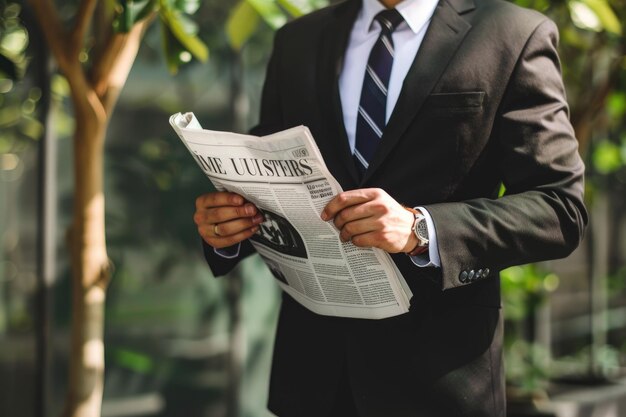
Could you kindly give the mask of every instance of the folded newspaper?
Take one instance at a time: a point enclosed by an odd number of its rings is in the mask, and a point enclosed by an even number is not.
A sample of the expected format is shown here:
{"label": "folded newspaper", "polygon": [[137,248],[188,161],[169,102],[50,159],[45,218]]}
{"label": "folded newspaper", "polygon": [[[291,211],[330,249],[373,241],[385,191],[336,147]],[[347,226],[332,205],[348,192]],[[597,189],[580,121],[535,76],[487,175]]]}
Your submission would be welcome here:
{"label": "folded newspaper", "polygon": [[265,220],[250,241],[269,268],[281,288],[304,306],[317,314],[344,317],[379,319],[407,313],[412,294],[403,277],[387,252],[374,248],[359,248],[348,242],[342,242],[332,221],[326,222],[320,219],[321,211],[332,198],[343,190],[328,170],[308,128],[301,126],[263,137],[207,130],[203,130],[193,113],[178,113],[170,117],[170,123],[197,163],[216,189],[238,193],[256,206],[263,215]]}

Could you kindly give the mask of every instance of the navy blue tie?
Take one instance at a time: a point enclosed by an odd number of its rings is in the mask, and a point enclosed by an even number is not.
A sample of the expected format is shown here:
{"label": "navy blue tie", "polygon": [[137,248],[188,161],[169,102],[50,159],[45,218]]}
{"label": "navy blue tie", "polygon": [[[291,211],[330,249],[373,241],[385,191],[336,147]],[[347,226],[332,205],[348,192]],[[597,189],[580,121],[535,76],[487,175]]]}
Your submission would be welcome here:
{"label": "navy blue tie", "polygon": [[381,140],[386,121],[387,92],[394,56],[394,48],[391,34],[404,19],[396,9],[387,9],[377,14],[374,19],[381,25],[381,33],[370,53],[365,73],[361,94],[357,118],[354,158],[358,170],[362,179]]}

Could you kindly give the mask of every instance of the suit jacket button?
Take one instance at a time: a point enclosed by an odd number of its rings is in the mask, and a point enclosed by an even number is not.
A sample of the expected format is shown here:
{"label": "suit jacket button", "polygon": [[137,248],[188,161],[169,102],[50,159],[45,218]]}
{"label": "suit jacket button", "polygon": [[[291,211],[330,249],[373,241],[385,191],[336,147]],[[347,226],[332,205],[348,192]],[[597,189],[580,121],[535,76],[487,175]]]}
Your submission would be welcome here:
{"label": "suit jacket button", "polygon": [[475,272],[472,268],[472,271],[471,269],[468,275],[468,279],[469,281],[473,281],[475,278]]}
{"label": "suit jacket button", "polygon": [[489,276],[490,272],[489,268],[485,268],[483,271],[483,275],[482,273],[483,278],[487,278]]}
{"label": "suit jacket button", "polygon": [[468,279],[468,272],[465,270],[461,272],[459,276],[459,281],[462,283],[466,283]]}

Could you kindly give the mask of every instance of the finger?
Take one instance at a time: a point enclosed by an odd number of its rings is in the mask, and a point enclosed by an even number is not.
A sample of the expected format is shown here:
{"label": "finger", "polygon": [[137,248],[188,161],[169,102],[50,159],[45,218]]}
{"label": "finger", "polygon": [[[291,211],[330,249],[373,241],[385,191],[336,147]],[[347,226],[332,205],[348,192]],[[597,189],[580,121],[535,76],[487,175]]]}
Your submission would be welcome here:
{"label": "finger", "polygon": [[346,223],[340,230],[340,239],[345,242],[352,240],[355,236],[363,234],[380,230],[382,226],[381,226],[380,222],[375,220],[371,218],[364,219],[353,221]]}
{"label": "finger", "polygon": [[197,227],[198,232],[201,237],[209,244],[211,244],[210,240],[216,237],[214,234],[213,227],[213,226],[209,224],[202,224]]}
{"label": "finger", "polygon": [[340,231],[346,223],[370,217],[378,217],[384,214],[384,210],[382,209],[380,204],[376,204],[372,201],[366,201],[368,202],[347,207],[339,211],[334,217],[334,224]]}
{"label": "finger", "polygon": [[253,204],[249,203],[242,206],[227,206],[198,210],[194,216],[196,224],[206,223],[211,224],[221,223],[240,218],[249,218],[254,216],[258,213],[258,209]]}
{"label": "finger", "polygon": [[247,230],[256,229],[258,230],[258,225],[253,225],[247,228],[241,229],[236,233],[229,235],[221,235],[221,231],[217,227],[218,235],[215,234],[216,230],[215,225],[210,225],[206,224],[198,227],[198,232],[203,239],[212,246],[219,247],[226,246],[225,242],[233,238],[237,235]]}
{"label": "finger", "polygon": [[[411,235],[407,236],[405,233],[401,233],[397,231],[391,230],[380,225],[365,224],[367,225],[360,225],[364,233],[351,233],[350,240],[355,246],[368,248],[373,247],[379,248],[391,253],[404,252],[415,247],[416,243],[417,242],[409,244],[411,240]],[[369,231],[364,231],[369,229]]]}
{"label": "finger", "polygon": [[227,192],[214,192],[210,193],[207,193],[200,196],[196,199],[196,206],[197,210],[214,207],[227,206],[233,205],[234,206],[238,206],[243,205],[245,201],[243,197],[235,193]]}
{"label": "finger", "polygon": [[369,232],[353,236],[351,239],[352,244],[358,247],[368,248],[375,247],[380,247],[380,242],[382,241],[381,237],[381,233],[377,231],[372,231],[374,232]]}
{"label": "finger", "polygon": [[253,236],[258,230],[258,226],[254,226],[254,227],[244,230],[236,234],[230,236],[222,237],[213,237],[205,238],[203,237],[208,244],[213,247],[219,249],[231,246],[241,242]]}
{"label": "finger", "polygon": [[239,233],[247,229],[249,229],[263,222],[264,220],[262,215],[259,214],[251,218],[241,218],[217,224],[213,231],[216,232],[219,237],[228,237]]}
{"label": "finger", "polygon": [[376,197],[376,189],[357,189],[343,192],[334,197],[325,207],[321,214],[321,218],[325,221],[334,218],[337,213],[347,207],[366,202]]}

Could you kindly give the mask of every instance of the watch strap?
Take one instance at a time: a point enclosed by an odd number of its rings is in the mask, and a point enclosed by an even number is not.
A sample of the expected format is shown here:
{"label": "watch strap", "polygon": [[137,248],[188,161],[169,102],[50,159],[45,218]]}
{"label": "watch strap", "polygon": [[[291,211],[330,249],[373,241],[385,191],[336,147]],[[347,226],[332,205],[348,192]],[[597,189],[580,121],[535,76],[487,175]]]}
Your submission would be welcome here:
{"label": "watch strap", "polygon": [[[420,243],[419,238],[416,247],[411,251],[406,253],[410,256],[415,256],[420,255],[428,251],[428,246],[421,246]],[[404,206],[405,209],[411,212],[415,216],[421,215],[424,216],[422,212],[416,209],[410,207]],[[414,224],[412,228],[412,232],[414,233],[414,227],[416,226],[414,222]]]}

